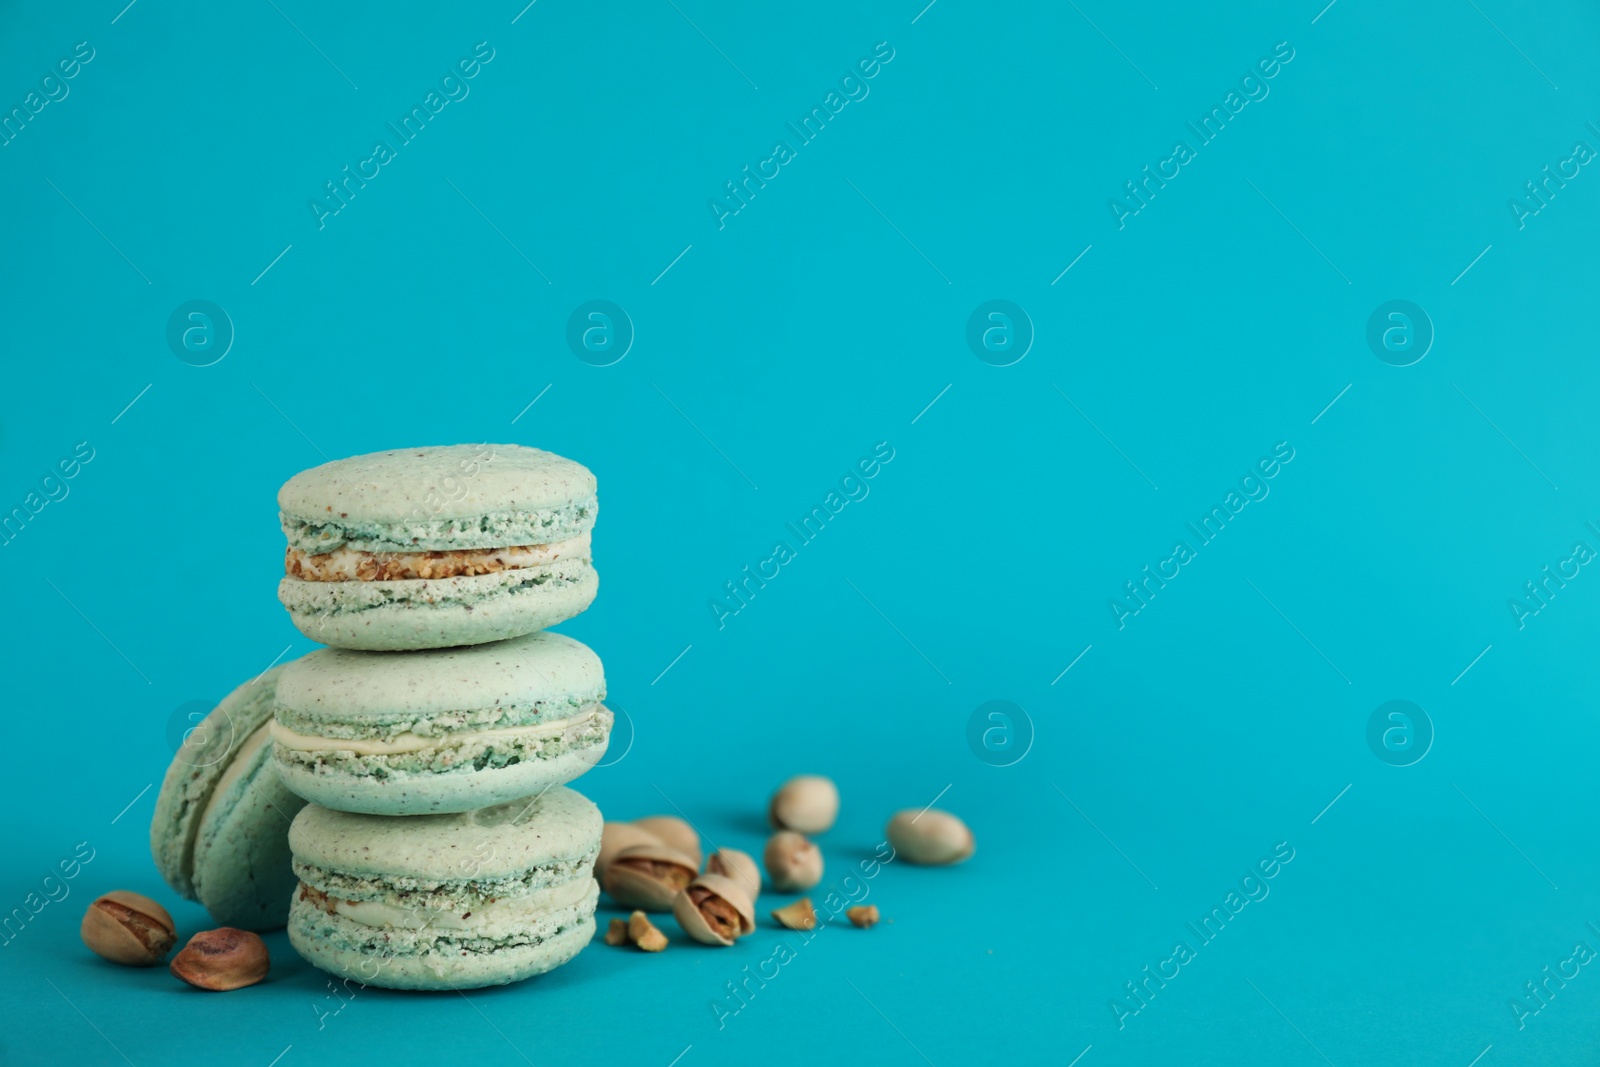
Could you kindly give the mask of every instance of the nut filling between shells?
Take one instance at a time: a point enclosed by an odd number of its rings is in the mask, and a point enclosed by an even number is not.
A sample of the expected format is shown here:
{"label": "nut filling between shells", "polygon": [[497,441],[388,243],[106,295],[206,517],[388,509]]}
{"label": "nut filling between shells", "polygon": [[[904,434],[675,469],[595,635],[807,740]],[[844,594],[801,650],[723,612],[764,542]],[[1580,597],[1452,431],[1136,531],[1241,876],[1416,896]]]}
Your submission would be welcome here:
{"label": "nut filling between shells", "polygon": [[552,543],[469,549],[417,551],[363,551],[346,546],[320,553],[312,553],[292,545],[285,550],[285,573],[290,577],[317,582],[359,581],[363,582],[445,578],[486,574],[548,565],[557,561],[573,559],[587,561],[591,559],[591,540],[588,532],[577,537]]}

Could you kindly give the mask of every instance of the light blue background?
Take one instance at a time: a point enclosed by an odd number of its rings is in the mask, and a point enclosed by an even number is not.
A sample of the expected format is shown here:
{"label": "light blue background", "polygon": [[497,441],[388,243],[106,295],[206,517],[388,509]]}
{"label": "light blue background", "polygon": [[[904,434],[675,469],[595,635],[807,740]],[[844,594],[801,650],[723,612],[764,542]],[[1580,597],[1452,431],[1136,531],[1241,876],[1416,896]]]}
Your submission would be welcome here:
{"label": "light blue background", "polygon": [[[698,0],[421,6],[113,3],[10,8],[0,18],[0,105],[10,110],[81,40],[96,56],[0,155],[9,266],[0,293],[7,385],[0,421],[0,506],[9,511],[81,440],[96,458],[4,549],[9,822],[0,907],[12,909],[82,840],[96,858],[0,955],[6,1062],[314,1064],[428,1055],[500,1063],[992,1062],[1441,1064],[1576,1063],[1600,1042],[1600,979],[1585,968],[1519,1029],[1509,1002],[1600,925],[1592,821],[1599,579],[1584,569],[1520,630],[1506,602],[1581,541],[1600,549],[1594,303],[1600,175],[1587,165],[1521,230],[1507,202],[1580,141],[1600,147],[1593,5],[1454,0],[1422,4],[999,7],[948,0],[773,8]],[[779,940],[769,926],[728,952],[677,943],[658,958],[595,947],[547,978],[463,998],[366,992],[318,1029],[325,983],[274,934],[268,983],[215,998],[89,957],[76,924],[94,894],[120,887],[157,895],[189,934],[206,921],[155,875],[145,834],[175,712],[309,649],[273,598],[282,555],[273,494],[286,477],[329,458],[415,443],[531,443],[584,461],[600,478],[599,600],[563,629],[596,648],[637,736],[627,756],[578,783],[613,818],[683,810],[716,842],[757,850],[767,791],[798,770],[835,776],[845,812],[824,843],[831,884],[873,848],[891,811],[939,800],[975,828],[979,853],[955,870],[888,867],[871,888],[890,926],[827,930],[721,1030],[708,1005]],[[1106,604],[1281,441],[1293,463],[1121,631]],[[720,231],[706,204],[883,40],[895,51],[869,88]],[[483,40],[496,58],[320,232],[306,203]],[[882,440],[896,458],[722,630],[707,604]],[[1284,40],[1295,59],[1123,229],[1106,204]],[[1281,841],[1294,861],[1122,1030],[1109,1004]],[[586,366],[565,345],[567,315],[591,298],[625,307],[638,339],[615,367]],[[226,308],[238,336],[222,362],[196,369],[166,347],[167,316],[191,298]],[[1026,308],[1037,338],[1021,363],[996,369],[966,348],[967,316],[991,298]],[[1395,369],[1366,347],[1367,316],[1391,298],[1417,302],[1437,331],[1425,360]],[[1437,736],[1422,762],[1396,769],[1367,748],[1367,717],[1391,698],[1424,707]],[[968,750],[967,718],[991,698],[1017,702],[1037,734],[1022,762],[997,769]]]}

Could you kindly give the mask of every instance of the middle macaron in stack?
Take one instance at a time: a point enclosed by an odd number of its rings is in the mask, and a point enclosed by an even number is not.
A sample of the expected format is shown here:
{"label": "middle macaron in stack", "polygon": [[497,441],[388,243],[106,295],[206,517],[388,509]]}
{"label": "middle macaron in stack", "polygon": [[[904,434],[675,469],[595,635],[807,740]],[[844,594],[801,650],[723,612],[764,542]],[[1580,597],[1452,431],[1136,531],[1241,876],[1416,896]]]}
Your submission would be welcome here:
{"label": "middle macaron in stack", "polygon": [[322,649],[288,665],[278,681],[276,720],[271,730],[278,776],[297,794],[324,807],[367,814],[406,815],[460,812],[497,804],[574,780],[599,761],[606,749],[613,714],[603,706],[605,683],[600,659],[583,644],[557,633],[541,632],[493,644],[406,653],[388,653]]}

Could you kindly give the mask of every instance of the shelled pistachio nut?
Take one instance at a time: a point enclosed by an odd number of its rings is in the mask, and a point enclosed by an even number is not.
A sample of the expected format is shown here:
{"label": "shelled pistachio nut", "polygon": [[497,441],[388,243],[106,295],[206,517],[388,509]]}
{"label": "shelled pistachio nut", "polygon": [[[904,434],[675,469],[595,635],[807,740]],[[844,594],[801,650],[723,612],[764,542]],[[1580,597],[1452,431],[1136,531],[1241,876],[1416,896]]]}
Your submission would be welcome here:
{"label": "shelled pistachio nut", "polygon": [[717,874],[701,874],[676,899],[673,910],[678,923],[692,939],[705,944],[728,946],[740,937],[753,932],[755,928],[753,904],[740,885],[732,878]]}
{"label": "shelled pistachio nut", "polygon": [[668,911],[672,909],[675,898],[696,876],[696,865],[688,856],[663,844],[642,844],[623,849],[610,862],[602,879],[602,885],[608,895],[620,906],[650,911]]}

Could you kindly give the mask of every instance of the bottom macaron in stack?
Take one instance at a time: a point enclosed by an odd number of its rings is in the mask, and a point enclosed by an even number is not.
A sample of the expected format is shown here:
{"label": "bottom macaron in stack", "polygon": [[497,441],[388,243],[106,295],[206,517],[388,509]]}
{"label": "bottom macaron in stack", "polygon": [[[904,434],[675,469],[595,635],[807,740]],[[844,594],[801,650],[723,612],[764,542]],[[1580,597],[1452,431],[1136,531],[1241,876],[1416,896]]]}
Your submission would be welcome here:
{"label": "bottom macaron in stack", "polygon": [[569,788],[554,787],[534,796],[462,813],[400,817],[340,812],[309,804],[295,819],[288,838],[299,883],[290,909],[288,938],[307,961],[324,971],[368,985],[398,989],[452,990],[510,983],[552,970],[575,956],[592,939],[598,887],[592,872],[601,843],[602,817],[593,803]]}

